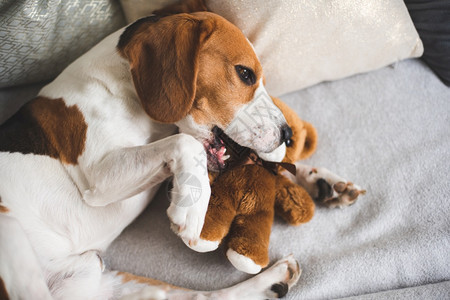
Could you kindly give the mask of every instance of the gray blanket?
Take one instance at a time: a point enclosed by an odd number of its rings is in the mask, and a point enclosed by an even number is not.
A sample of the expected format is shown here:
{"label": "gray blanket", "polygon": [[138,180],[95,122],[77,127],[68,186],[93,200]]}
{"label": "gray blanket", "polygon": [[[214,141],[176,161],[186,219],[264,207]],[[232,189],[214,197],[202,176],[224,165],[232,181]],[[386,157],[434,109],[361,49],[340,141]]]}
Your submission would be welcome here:
{"label": "gray blanket", "polygon": [[[273,261],[292,252],[302,265],[303,273],[299,282],[288,295],[287,299],[325,299],[357,296],[361,299],[450,299],[450,92],[422,62],[410,59],[392,67],[334,82],[320,84],[282,97],[304,119],[315,125],[319,134],[319,146],[315,155],[304,163],[326,167],[367,189],[367,194],[354,205],[343,210],[318,208],[312,221],[299,227],[288,226],[280,218],[275,220],[271,237],[270,256]],[[221,250],[204,254],[191,251],[171,232],[165,210],[168,206],[166,186],[163,186],[157,196],[144,213],[122,233],[105,254],[108,267],[155,278],[189,288],[207,290],[226,287],[249,277],[233,268]],[[0,91],[0,117],[2,121],[20,105],[19,98],[30,97],[38,91],[38,85],[27,89],[19,88]]]}
{"label": "gray blanket", "polygon": [[[343,210],[318,208],[312,221],[299,227],[288,226],[280,219],[276,219],[271,237],[270,256],[272,261],[292,252],[304,269],[298,285],[288,294],[288,299],[324,299],[354,296],[442,282],[450,279],[450,92],[423,63],[417,60],[399,62],[395,68],[387,67],[377,71],[334,82],[325,83],[281,97],[302,117],[315,125],[319,134],[319,144],[316,154],[305,163],[326,167],[367,189],[367,194],[354,205]],[[248,277],[233,268],[220,250],[205,254],[193,252],[171,233],[165,211],[168,201],[163,187],[159,195],[142,216],[123,233],[107,252],[109,266],[168,281],[175,284],[198,289],[214,289],[228,286]],[[385,297],[397,296],[406,299],[450,298],[449,283],[424,287],[423,292],[401,290]]]}

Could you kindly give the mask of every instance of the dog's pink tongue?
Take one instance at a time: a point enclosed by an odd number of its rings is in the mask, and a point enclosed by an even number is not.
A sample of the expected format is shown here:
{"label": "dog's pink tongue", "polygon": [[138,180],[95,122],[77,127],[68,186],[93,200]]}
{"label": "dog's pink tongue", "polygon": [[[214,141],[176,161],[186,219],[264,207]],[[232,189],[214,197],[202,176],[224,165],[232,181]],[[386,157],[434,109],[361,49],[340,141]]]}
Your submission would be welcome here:
{"label": "dog's pink tongue", "polygon": [[226,148],[223,146],[218,149],[214,148],[209,148],[208,151],[210,154],[216,157],[220,160],[221,160],[224,155],[226,151]]}

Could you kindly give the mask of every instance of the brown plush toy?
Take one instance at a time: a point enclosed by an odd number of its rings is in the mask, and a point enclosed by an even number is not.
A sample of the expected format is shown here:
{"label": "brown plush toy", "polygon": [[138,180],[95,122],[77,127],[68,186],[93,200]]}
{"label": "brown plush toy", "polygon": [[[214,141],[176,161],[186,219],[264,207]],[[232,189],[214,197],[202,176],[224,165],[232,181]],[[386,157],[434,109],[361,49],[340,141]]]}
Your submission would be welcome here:
{"label": "brown plush toy", "polygon": [[[210,173],[212,193],[204,225],[201,234],[201,240],[195,245],[189,246],[196,251],[203,252],[215,250],[222,241],[224,243],[227,257],[236,268],[244,272],[254,274],[258,272],[269,263],[268,251],[271,228],[275,212],[290,224],[297,225],[307,222],[313,217],[315,204],[305,189],[294,183],[280,173],[281,167],[274,164],[266,163],[262,167],[262,162],[253,151],[246,148],[249,152],[242,159],[242,155],[231,154],[231,158],[227,162],[230,166],[223,172],[219,174]],[[295,112],[277,98],[273,98],[274,103],[280,108],[292,130],[292,138],[286,142],[286,152],[283,162],[290,163],[309,157],[315,151],[317,135],[312,125],[301,120]]]}

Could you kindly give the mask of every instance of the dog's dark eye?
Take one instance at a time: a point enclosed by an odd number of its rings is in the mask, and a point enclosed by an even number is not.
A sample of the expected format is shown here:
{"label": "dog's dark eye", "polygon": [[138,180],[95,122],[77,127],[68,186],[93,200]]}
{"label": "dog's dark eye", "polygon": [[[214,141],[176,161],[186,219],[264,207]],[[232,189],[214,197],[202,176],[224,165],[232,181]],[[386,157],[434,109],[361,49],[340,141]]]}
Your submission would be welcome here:
{"label": "dog's dark eye", "polygon": [[292,147],[293,145],[293,141],[290,139],[289,139],[285,141],[286,147]]}
{"label": "dog's dark eye", "polygon": [[239,65],[238,64],[235,68],[239,77],[245,84],[250,86],[255,84],[256,82],[256,77],[253,71],[249,68]]}

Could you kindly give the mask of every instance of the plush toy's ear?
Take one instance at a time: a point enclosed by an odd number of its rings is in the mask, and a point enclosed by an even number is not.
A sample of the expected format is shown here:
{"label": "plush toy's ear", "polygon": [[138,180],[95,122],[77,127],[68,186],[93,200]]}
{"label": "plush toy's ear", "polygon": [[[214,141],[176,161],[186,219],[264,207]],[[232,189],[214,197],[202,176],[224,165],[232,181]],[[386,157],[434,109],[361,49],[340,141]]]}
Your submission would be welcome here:
{"label": "plush toy's ear", "polygon": [[304,145],[302,150],[298,159],[305,159],[309,157],[315,152],[317,145],[317,132],[316,130],[310,123],[303,121],[303,126],[306,133],[305,139],[304,139],[303,143]]}
{"label": "plush toy's ear", "polygon": [[298,160],[306,158],[313,154],[316,148],[317,142],[317,134],[315,128],[311,124],[301,120],[296,113],[286,104],[279,99],[272,96],[273,103],[281,110],[284,115],[288,125],[291,127],[293,135],[289,144],[287,144],[285,157],[283,161],[286,162],[292,163]]}
{"label": "plush toy's ear", "polygon": [[117,47],[121,55],[129,61],[132,76],[135,88],[145,111],[154,120],[166,123],[173,123],[182,119],[187,115],[192,106],[195,96],[198,67],[198,61],[199,51],[203,43],[212,31],[212,25],[206,20],[201,20],[192,15],[186,14],[180,14],[161,18],[154,16],[141,19],[129,26],[121,36]]}

